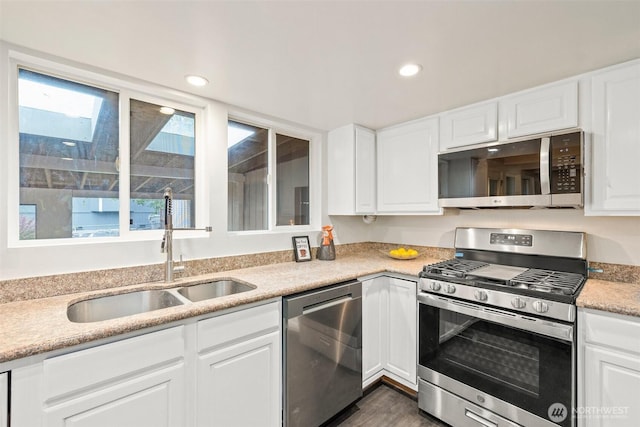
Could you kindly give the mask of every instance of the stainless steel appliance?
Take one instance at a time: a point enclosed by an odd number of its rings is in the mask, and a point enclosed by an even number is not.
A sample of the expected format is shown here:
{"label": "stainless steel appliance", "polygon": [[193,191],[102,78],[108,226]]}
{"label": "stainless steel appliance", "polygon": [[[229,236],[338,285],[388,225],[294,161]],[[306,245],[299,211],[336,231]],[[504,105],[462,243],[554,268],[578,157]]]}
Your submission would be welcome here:
{"label": "stainless steel appliance", "polygon": [[444,207],[479,208],[486,207],[579,207],[583,205],[583,132],[574,130],[569,132],[542,135],[498,144],[492,143],[459,150],[443,152],[438,155],[439,173],[439,206]]}
{"label": "stainless steel appliance", "polygon": [[295,426],[318,426],[332,417],[362,396],[362,284],[356,280],[338,285],[285,298],[283,315],[285,328],[284,337],[284,425],[288,427]]}
{"label": "stainless steel appliance", "polygon": [[419,408],[456,427],[479,426],[575,426],[572,415],[576,397],[575,388],[576,341],[575,326],[576,313],[575,300],[586,279],[587,271],[585,233],[509,229],[457,228],[455,236],[455,258],[427,266],[420,273],[418,298],[419,306]]}

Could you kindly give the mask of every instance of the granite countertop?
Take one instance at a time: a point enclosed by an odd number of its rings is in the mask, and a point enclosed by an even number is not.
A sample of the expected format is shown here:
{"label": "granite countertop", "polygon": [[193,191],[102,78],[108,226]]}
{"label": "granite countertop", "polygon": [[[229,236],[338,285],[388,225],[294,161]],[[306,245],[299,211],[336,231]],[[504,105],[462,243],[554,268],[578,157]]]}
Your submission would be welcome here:
{"label": "granite countertop", "polygon": [[[434,263],[440,260],[424,254],[413,260],[393,260],[380,251],[372,250],[356,255],[339,256],[335,261],[285,262],[232,270],[186,278],[168,285],[162,282],[150,282],[118,288],[76,293],[0,304],[0,363],[18,359],[168,323],[317,288],[324,286],[370,275],[386,272],[416,277],[424,265]],[[254,285],[256,289],[242,293],[105,321],[86,323],[74,323],[68,320],[66,312],[69,305],[75,302],[95,297],[139,290],[172,288],[224,278],[231,278]],[[577,306],[640,317],[640,283],[623,283],[589,278],[577,300]]]}
{"label": "granite countertop", "polygon": [[584,286],[577,300],[577,307],[595,309],[620,314],[640,317],[640,284],[636,283],[626,283],[609,281],[594,279],[589,279]]}
{"label": "granite countertop", "polygon": [[[333,261],[288,262],[234,270],[192,277],[168,285],[160,281],[99,291],[85,292],[0,304],[0,363],[68,347],[171,322],[312,289],[373,274],[385,272],[416,276],[425,264],[435,263],[439,260],[422,255],[413,260],[394,260],[375,250],[363,255],[343,256]],[[110,320],[88,323],[74,323],[68,320],[66,312],[69,304],[101,295],[109,295],[137,290],[170,288],[203,282],[220,278],[231,278],[257,286],[254,290],[237,294]]]}

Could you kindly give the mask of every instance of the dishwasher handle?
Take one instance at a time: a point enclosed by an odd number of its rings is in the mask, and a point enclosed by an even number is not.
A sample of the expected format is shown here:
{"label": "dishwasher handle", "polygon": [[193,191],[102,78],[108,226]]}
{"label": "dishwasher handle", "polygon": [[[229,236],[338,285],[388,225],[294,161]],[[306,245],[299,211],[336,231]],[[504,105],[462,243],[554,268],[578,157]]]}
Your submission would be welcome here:
{"label": "dishwasher handle", "polygon": [[361,299],[362,293],[362,284],[358,281],[349,282],[310,292],[283,298],[284,305],[283,318],[290,319],[317,311],[336,305],[350,302]]}
{"label": "dishwasher handle", "polygon": [[305,315],[318,311],[353,300],[353,296],[350,294],[345,296],[339,297],[326,301],[306,306],[303,309],[303,315]]}

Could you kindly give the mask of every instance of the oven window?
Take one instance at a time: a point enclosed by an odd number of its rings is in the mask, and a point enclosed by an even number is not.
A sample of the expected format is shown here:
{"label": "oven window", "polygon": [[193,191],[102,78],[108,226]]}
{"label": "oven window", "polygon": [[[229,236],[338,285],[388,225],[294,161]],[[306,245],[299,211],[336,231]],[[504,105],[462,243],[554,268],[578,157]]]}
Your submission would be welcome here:
{"label": "oven window", "polygon": [[[420,365],[472,387],[481,392],[486,393],[547,419],[550,405],[561,402],[568,408],[572,408],[572,353],[571,344],[515,328],[450,311],[420,304],[420,342],[419,355]],[[558,425],[570,425],[570,416],[564,421]]]}

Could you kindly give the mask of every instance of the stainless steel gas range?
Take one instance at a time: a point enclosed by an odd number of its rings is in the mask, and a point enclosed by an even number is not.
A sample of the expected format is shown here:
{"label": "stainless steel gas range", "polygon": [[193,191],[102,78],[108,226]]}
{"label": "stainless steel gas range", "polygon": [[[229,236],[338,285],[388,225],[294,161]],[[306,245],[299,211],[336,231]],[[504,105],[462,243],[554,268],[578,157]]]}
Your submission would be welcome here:
{"label": "stainless steel gas range", "polygon": [[421,271],[418,296],[419,308],[419,352],[418,356],[419,408],[456,427],[477,426],[576,426],[572,416],[576,397],[575,300],[586,279],[588,266],[586,258],[586,238],[585,233],[573,232],[510,229],[458,228],[455,235],[455,258],[427,266]]}

